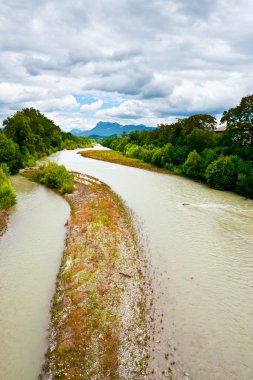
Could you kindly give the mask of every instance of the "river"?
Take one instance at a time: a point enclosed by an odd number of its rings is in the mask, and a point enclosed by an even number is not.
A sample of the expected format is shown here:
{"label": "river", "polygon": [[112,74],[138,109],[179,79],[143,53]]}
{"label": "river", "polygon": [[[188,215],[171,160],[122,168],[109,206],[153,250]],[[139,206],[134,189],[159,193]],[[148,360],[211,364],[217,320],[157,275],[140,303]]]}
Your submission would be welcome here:
{"label": "river", "polygon": [[156,305],[163,320],[163,328],[159,348],[153,355],[155,361],[162,366],[166,352],[170,352],[168,365],[174,365],[174,359],[189,374],[192,379],[201,380],[253,379],[253,202],[235,194],[213,190],[197,182],[173,175],[166,175],[84,158],[72,151],[62,151],[52,156],[51,160],[65,165],[68,169],[92,175],[109,184],[123,199],[134,212],[137,226],[142,237],[149,260],[155,274]]}
{"label": "river", "polygon": [[0,380],[34,380],[38,378],[47,346],[47,330],[49,326],[50,314],[50,301],[53,295],[55,282],[64,246],[65,234],[65,223],[70,213],[69,206],[59,195],[20,176],[16,176],[12,178],[17,194],[17,204],[14,208],[10,217],[7,232],[0,239],[0,375]]}

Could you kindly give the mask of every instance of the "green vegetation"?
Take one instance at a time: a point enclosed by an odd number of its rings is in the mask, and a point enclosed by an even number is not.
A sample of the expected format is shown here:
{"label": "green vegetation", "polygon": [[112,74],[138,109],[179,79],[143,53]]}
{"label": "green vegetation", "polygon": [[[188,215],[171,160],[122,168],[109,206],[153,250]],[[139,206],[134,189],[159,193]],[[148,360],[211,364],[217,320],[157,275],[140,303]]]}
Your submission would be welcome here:
{"label": "green vegetation", "polygon": [[110,150],[89,150],[85,151],[79,152],[83,157],[86,157],[98,160],[110,162],[132,167],[135,167],[147,170],[162,172],[165,172],[165,170],[155,167],[155,166],[134,158],[127,157],[124,155],[122,153]]}
{"label": "green vegetation", "polygon": [[73,177],[67,170],[63,165],[58,165],[52,162],[45,165],[41,166],[36,170],[32,172],[31,178],[37,182],[45,185],[51,188],[59,189],[62,193],[72,193],[74,189],[74,184]]}
{"label": "green vegetation", "polygon": [[227,130],[222,133],[215,133],[216,119],[210,115],[194,115],[184,119],[178,119],[174,124],[160,124],[156,130],[139,132],[135,131],[121,137],[112,137],[102,141],[103,145],[117,151],[122,152],[125,156],[166,169],[185,176],[206,182],[211,187],[220,190],[230,190],[253,199],[253,95],[241,99],[241,105],[224,112],[221,121],[227,123]]}
{"label": "green vegetation", "polygon": [[14,189],[11,182],[9,178],[9,173],[8,168],[6,164],[1,164],[0,167],[0,209],[4,208],[8,208],[16,203],[16,197]]}
{"label": "green vegetation", "polygon": [[10,170],[11,174],[16,174],[20,168],[34,165],[37,159],[43,156],[51,154],[59,150],[66,149],[75,149],[79,147],[86,147],[90,145],[90,139],[83,137],[76,137],[69,133],[62,132],[58,126],[52,121],[35,109],[31,108],[27,108],[17,112],[12,116],[3,121],[4,129],[0,131],[0,163],[4,162],[7,164]]}
{"label": "green vegetation", "polygon": [[75,182],[76,190],[73,194],[65,196],[72,206],[71,218],[68,223],[68,232],[65,249],[57,280],[55,293],[52,304],[51,315],[50,346],[46,354],[46,360],[41,378],[47,378],[67,380],[116,379],[145,379],[148,334],[145,322],[146,310],[146,300],[138,254],[137,240],[130,217],[118,196],[112,192],[108,186],[91,177],[80,174],[75,174]]}

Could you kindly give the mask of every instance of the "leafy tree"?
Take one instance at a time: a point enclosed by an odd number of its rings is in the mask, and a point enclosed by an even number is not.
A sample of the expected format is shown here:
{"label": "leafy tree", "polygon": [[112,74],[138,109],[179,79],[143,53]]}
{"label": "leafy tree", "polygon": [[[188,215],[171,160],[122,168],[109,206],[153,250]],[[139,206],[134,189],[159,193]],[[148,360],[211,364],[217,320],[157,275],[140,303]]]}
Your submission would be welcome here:
{"label": "leafy tree", "polygon": [[19,150],[18,145],[13,142],[13,140],[8,138],[4,133],[0,131],[0,163],[4,163],[8,164],[9,167],[12,174],[15,174],[22,165],[21,164],[21,158]]}
{"label": "leafy tree", "polygon": [[236,184],[236,191],[240,194],[250,198],[253,198],[253,161],[249,161],[251,162],[240,162],[238,170],[238,176]]}
{"label": "leafy tree", "polygon": [[205,175],[208,185],[213,188],[220,190],[232,190],[235,188],[235,184],[237,179],[237,163],[238,157],[229,156],[225,156],[221,155],[218,159],[214,161],[207,167]]}
{"label": "leafy tree", "polygon": [[141,149],[138,145],[134,144],[130,144],[130,142],[126,147],[126,156],[133,158],[139,158]]}
{"label": "leafy tree", "polygon": [[162,161],[163,152],[162,148],[156,148],[154,151],[153,155],[152,156],[151,163],[157,166],[161,167],[162,166],[161,159]]}
{"label": "leafy tree", "polygon": [[215,137],[214,132],[211,133],[210,131],[197,128],[196,128],[192,130],[192,131],[186,138],[187,146],[188,146],[190,150],[196,149],[199,153],[200,152],[206,148],[212,147],[214,144]]}
{"label": "leafy tree", "polygon": [[235,144],[241,146],[245,145],[249,145],[253,148],[253,95],[241,98],[241,104],[224,112],[220,122],[227,122],[227,134],[231,136]]}
{"label": "leafy tree", "polygon": [[192,150],[194,151],[190,152],[185,162],[182,166],[182,169],[183,173],[189,177],[198,179],[202,178],[201,171],[201,157],[197,152],[196,150]]}
{"label": "leafy tree", "polygon": [[13,174],[26,165],[33,165],[38,158],[54,152],[61,149],[74,149],[87,146],[90,142],[89,138],[75,136],[70,133],[62,132],[59,127],[55,125],[53,121],[49,119],[37,110],[32,108],[27,108],[17,112],[12,116],[3,121],[4,128],[3,132],[0,132],[0,162],[6,162],[10,168]]}
{"label": "leafy tree", "polygon": [[171,164],[173,161],[174,146],[170,143],[167,143],[167,144],[163,146],[162,151],[161,163],[164,168],[166,164]]}

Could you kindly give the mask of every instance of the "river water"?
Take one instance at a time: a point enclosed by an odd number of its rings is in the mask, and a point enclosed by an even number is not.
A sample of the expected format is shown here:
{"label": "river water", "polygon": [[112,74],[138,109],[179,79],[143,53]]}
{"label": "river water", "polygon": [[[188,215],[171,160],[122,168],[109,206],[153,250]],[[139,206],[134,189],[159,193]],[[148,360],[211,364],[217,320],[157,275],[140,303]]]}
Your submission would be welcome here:
{"label": "river water", "polygon": [[49,325],[49,317],[50,303],[54,290],[54,286],[64,246],[65,234],[65,229],[64,225],[69,216],[70,211],[67,203],[58,195],[42,186],[35,184],[20,176],[15,176],[13,180],[17,195],[17,204],[14,208],[10,218],[7,232],[0,239],[0,368],[0,380],[34,380],[38,377],[47,346],[47,329]]}
{"label": "river water", "polygon": [[134,211],[150,262],[156,274],[157,296],[156,305],[163,316],[163,328],[159,348],[153,355],[161,370],[164,365],[164,356],[169,352],[168,366],[174,365],[172,347],[176,360],[192,379],[201,380],[226,380],[230,379],[247,380],[253,379],[253,202],[231,193],[215,191],[191,180],[171,175],[160,174],[84,158],[72,151],[62,151],[50,157],[56,162],[63,163],[68,169],[92,175],[109,184],[123,199],[130,208]]}

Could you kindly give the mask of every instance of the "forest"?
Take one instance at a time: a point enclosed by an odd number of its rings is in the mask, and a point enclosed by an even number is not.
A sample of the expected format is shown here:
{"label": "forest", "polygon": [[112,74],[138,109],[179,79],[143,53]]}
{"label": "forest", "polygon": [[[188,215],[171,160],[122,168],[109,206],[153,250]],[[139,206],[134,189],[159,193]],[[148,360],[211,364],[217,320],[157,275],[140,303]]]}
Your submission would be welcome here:
{"label": "forest", "polygon": [[87,147],[90,143],[90,139],[83,137],[79,137],[75,136],[70,133],[62,132],[60,128],[51,120],[45,116],[39,111],[33,108],[26,108],[17,112],[13,116],[9,117],[3,121],[3,127],[0,131],[0,208],[5,208],[15,203],[15,193],[12,185],[9,179],[9,175],[18,173],[19,169],[29,166],[35,165],[37,159],[63,149],[75,149],[79,147]]}
{"label": "forest", "polygon": [[183,119],[179,119],[171,124],[160,124],[156,130],[139,132],[135,131],[127,135],[123,134],[119,137],[113,137],[103,140],[102,144],[107,147],[120,152],[129,157],[138,159],[166,169],[172,172],[205,182],[211,187],[218,190],[227,190],[235,192],[249,198],[253,198],[253,94],[242,99],[239,105],[224,112],[220,122],[227,125],[224,132],[216,133],[217,121],[214,116],[205,114],[196,114]]}

